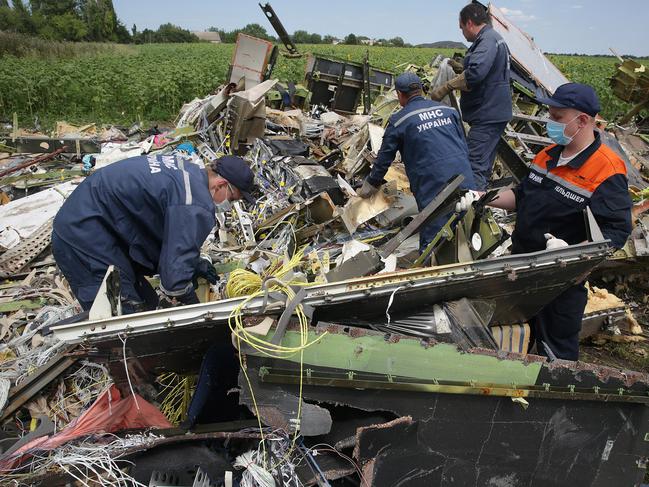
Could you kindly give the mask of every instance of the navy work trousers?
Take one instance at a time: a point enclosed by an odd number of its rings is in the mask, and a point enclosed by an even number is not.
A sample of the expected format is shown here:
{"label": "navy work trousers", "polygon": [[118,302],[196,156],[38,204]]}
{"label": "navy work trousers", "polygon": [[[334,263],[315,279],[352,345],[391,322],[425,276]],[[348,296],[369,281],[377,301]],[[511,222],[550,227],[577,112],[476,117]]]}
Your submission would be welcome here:
{"label": "navy work trousers", "polygon": [[52,247],[53,255],[59,268],[66,278],[73,293],[85,311],[89,310],[92,305],[109,266],[114,264],[119,271],[122,306],[122,313],[127,314],[135,312],[156,309],[158,300],[157,295],[146,279],[144,274],[137,264],[131,261],[119,247],[115,246],[115,262],[105,262],[98,258],[81,252],[69,245],[53,231],[52,236]]}
{"label": "navy work trousers", "polygon": [[577,361],[579,352],[579,335],[582,320],[587,301],[587,288],[581,283],[570,287],[543,308],[530,322],[533,336],[536,342],[538,355],[549,356],[543,344],[543,341],[558,359]]}
{"label": "navy work trousers", "polygon": [[195,391],[193,395],[188,409],[187,418],[182,427],[190,429],[197,423],[208,423],[228,421],[238,418],[239,410],[238,395],[230,393],[237,385],[239,370],[239,365],[234,348],[228,339],[228,342],[215,344],[210,347],[203,358]]}
{"label": "navy work trousers", "polygon": [[495,122],[497,123],[473,124],[471,127],[467,136],[467,142],[469,153],[469,159],[474,176],[475,182],[475,189],[481,191],[486,190],[492,171],[498,144],[501,136],[508,122]]}

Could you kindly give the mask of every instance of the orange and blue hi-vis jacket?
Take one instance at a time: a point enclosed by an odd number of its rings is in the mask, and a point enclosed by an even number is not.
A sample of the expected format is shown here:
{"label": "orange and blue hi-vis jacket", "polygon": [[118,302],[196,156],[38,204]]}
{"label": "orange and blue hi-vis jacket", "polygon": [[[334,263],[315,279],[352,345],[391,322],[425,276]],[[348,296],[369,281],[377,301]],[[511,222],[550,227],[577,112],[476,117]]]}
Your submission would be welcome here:
{"label": "orange and blue hi-vis jacket", "polygon": [[619,248],[623,246],[631,231],[631,201],[628,191],[625,163],[612,149],[601,143],[600,135],[596,132],[594,142],[564,166],[556,167],[564,146],[555,145],[545,148],[534,158],[529,175],[514,191],[517,211],[516,225],[512,238],[514,254],[544,250],[546,245],[545,233],[549,233],[572,245],[585,241],[587,237],[584,209],[589,206],[605,238],[610,239],[613,246]]}

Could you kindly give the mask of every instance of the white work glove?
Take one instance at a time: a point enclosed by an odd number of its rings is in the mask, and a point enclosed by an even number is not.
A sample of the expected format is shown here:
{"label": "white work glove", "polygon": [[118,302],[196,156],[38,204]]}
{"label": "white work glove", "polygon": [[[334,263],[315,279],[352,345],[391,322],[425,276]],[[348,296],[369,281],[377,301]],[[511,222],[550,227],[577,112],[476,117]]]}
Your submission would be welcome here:
{"label": "white work glove", "polygon": [[560,248],[564,247],[568,247],[570,245],[565,241],[554,237],[551,233],[547,233],[543,235],[546,239],[546,249],[548,250]]}
{"label": "white work glove", "polygon": [[483,193],[478,192],[473,190],[469,190],[461,197],[460,201],[456,204],[455,211],[458,213],[466,211],[470,208],[475,201],[479,200]]}
{"label": "white work glove", "polygon": [[356,192],[358,197],[364,198],[368,198],[378,192],[379,188],[374,186],[371,184],[366,180],[365,180],[361,188]]}

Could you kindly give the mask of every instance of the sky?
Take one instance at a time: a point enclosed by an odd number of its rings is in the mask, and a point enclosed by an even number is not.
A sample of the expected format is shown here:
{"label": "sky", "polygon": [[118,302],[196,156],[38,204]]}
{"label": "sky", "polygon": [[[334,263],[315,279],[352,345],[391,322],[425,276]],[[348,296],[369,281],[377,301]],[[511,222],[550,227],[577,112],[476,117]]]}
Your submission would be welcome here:
{"label": "sky", "polygon": [[[498,0],[495,4],[520,28],[532,36],[542,51],[556,53],[609,54],[609,46],[621,54],[649,57],[649,0]],[[289,33],[300,30],[343,38],[350,33],[375,38],[391,38],[400,35],[407,43],[416,44],[440,41],[459,41],[467,44],[458,27],[458,13],[467,0],[412,0],[405,2],[390,0],[299,0],[272,0],[271,5]],[[119,19],[130,29],[134,23],[140,31],[146,28],[156,29],[161,24],[169,22],[189,30],[204,30],[212,26],[228,30],[241,27],[248,23],[260,23],[271,35],[276,34],[255,0],[182,0],[112,0]]]}

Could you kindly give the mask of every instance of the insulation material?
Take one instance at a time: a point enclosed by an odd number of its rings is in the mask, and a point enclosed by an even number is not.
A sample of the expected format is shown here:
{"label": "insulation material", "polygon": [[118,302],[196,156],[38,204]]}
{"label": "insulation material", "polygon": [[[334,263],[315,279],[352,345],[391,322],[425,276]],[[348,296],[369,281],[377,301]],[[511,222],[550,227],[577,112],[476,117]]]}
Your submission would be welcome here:
{"label": "insulation material", "polygon": [[144,151],[142,144],[130,143],[125,144],[113,143],[107,143],[102,145],[101,153],[95,156],[95,169],[99,169],[121,160],[141,155]]}
{"label": "insulation material", "polygon": [[271,121],[283,127],[284,129],[297,131],[301,133],[303,132],[303,125],[304,121],[303,112],[297,109],[285,111],[277,110],[272,108],[266,107],[266,118]]}
{"label": "insulation material", "polygon": [[389,208],[394,201],[393,197],[386,195],[384,191],[379,191],[369,198],[352,197],[340,212],[343,221],[348,231],[353,234],[360,225],[380,214]]}
{"label": "insulation material", "polygon": [[95,136],[97,135],[97,127],[95,123],[88,124],[83,126],[79,126],[68,123],[64,121],[60,121],[56,123],[55,133],[56,137],[65,139],[66,137],[83,138]]}
{"label": "insulation material", "polygon": [[608,291],[609,290],[588,285],[588,301],[584,313],[586,314],[607,309],[622,307],[626,306],[625,302],[621,299]]}
{"label": "insulation material", "polygon": [[522,324],[504,325],[489,327],[495,341],[498,345],[499,350],[524,354],[527,353],[531,336],[530,326],[526,323]]}
{"label": "insulation material", "polygon": [[[67,182],[57,186],[11,202],[5,205],[0,206],[0,220],[1,224],[0,234],[17,232],[21,239],[27,238],[46,222],[54,217],[67,197],[77,186],[72,182]],[[16,246],[15,238],[7,237],[6,244]]]}
{"label": "insulation material", "polygon": [[381,147],[383,137],[385,130],[380,126],[370,123],[368,125],[368,129],[371,151],[373,156],[376,157]]}
{"label": "insulation material", "polygon": [[405,171],[405,167],[402,162],[396,163],[395,161],[389,168],[384,178],[386,181],[390,182],[394,181],[396,185],[397,190],[402,191],[408,194],[412,194],[410,186],[409,180]]}

